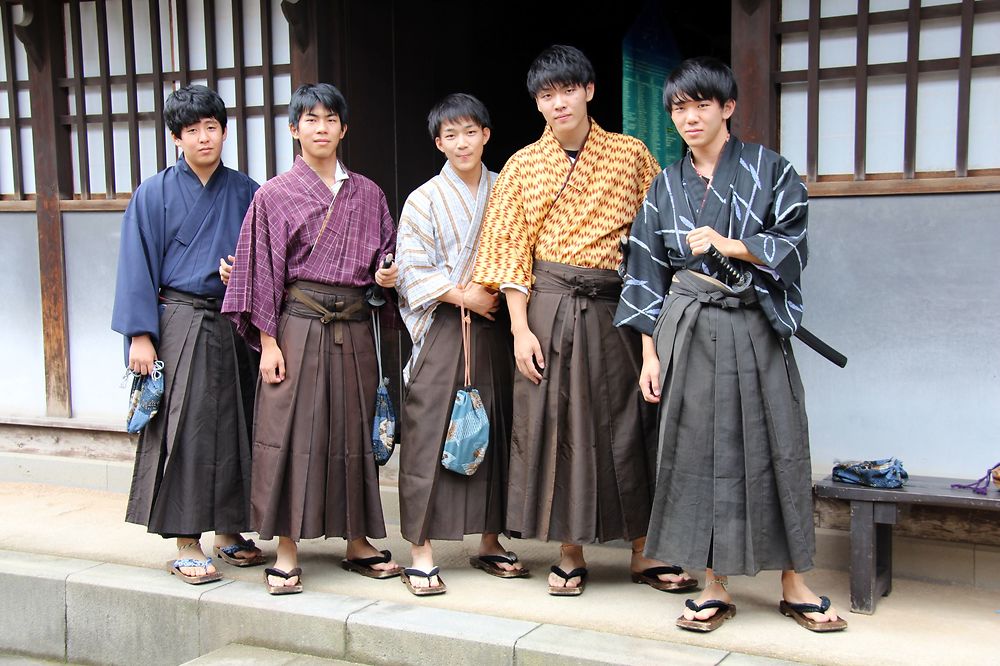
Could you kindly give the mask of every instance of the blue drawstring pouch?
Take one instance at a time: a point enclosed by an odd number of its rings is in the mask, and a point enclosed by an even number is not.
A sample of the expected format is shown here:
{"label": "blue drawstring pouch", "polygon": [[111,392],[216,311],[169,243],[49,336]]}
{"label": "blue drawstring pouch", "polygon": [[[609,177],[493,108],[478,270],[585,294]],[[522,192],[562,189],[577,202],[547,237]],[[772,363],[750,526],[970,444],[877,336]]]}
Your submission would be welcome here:
{"label": "blue drawstring pouch", "polygon": [[130,370],[126,371],[126,378],[132,376],[129,405],[126,421],[128,434],[136,434],[143,430],[158,411],[164,390],[163,370],[164,366],[162,361],[156,360],[151,374],[143,376]]}
{"label": "blue drawstring pouch", "polygon": [[901,488],[909,478],[900,460],[893,458],[870,461],[859,461],[841,462],[834,464],[832,477],[835,481],[878,488],[895,489]]}
{"label": "blue drawstring pouch", "polygon": [[373,309],[372,314],[373,327],[375,338],[375,346],[380,380],[376,393],[371,441],[374,460],[378,466],[385,465],[391,457],[395,447],[396,415],[392,405],[388,391],[389,378],[383,375],[381,357],[381,340],[378,316]]}
{"label": "blue drawstring pouch", "polygon": [[489,443],[489,420],[481,396],[477,389],[471,386],[470,368],[471,321],[463,306],[461,316],[465,365],[465,386],[457,390],[453,405],[442,455],[441,464],[447,469],[466,476],[472,476],[483,462]]}

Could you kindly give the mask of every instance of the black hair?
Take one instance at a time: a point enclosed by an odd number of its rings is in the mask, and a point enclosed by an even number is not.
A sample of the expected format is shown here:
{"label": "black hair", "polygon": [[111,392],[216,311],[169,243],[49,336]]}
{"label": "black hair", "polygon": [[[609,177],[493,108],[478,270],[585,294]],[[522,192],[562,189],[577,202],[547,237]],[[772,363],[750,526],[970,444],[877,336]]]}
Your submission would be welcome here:
{"label": "black hair", "polygon": [[584,86],[595,82],[595,75],[593,67],[589,59],[577,48],[564,45],[555,45],[548,48],[536,57],[529,69],[526,82],[530,96],[534,99],[541,90],[548,87],[572,84]]}
{"label": "black hair", "polygon": [[302,115],[308,112],[318,104],[337,115],[342,125],[346,126],[348,121],[348,112],[346,100],[341,92],[333,85],[328,83],[302,84],[293,92],[288,107],[290,125],[296,127]]}
{"label": "black hair", "polygon": [[170,131],[174,136],[179,137],[185,127],[195,124],[206,118],[213,118],[218,121],[224,131],[227,123],[227,113],[225,103],[216,91],[202,85],[189,85],[180,88],[169,95],[164,104],[163,111],[164,119]]}
{"label": "black hair", "polygon": [[492,127],[488,111],[483,103],[474,96],[464,93],[454,93],[448,95],[435,105],[428,115],[428,130],[433,140],[439,136],[442,125],[447,122],[468,119],[472,121],[484,129]]}
{"label": "black hair", "polygon": [[736,101],[738,92],[735,77],[729,66],[714,57],[698,57],[685,60],[671,72],[664,83],[663,96],[663,106],[669,114],[672,104],[689,99],[695,101],[714,100],[723,105],[730,100]]}

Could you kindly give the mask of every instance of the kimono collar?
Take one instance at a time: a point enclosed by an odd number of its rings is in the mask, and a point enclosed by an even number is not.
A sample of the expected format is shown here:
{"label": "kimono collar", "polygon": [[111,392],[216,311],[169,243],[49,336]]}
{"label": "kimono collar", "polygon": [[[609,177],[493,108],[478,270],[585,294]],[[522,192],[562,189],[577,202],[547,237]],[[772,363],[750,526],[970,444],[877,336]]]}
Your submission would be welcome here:
{"label": "kimono collar", "polygon": [[[188,164],[185,159],[182,152],[178,157],[175,166],[180,172],[196,180],[201,184],[200,178]],[[220,159],[219,163],[209,179],[210,180],[203,185],[206,186],[217,177],[217,175],[223,170],[224,162]]]}
{"label": "kimono collar", "polygon": [[[295,159],[291,172],[297,176],[303,183],[308,193],[327,206],[331,200],[332,193],[331,189],[303,158],[299,154]],[[342,183],[350,180],[350,173],[338,159],[335,171],[335,182]]]}
{"label": "kimono collar", "polygon": [[[564,149],[555,136],[551,126],[547,125],[541,138],[541,143],[547,156],[551,158],[557,158],[561,161],[569,163],[570,160]],[[608,133],[595,122],[592,118],[588,117],[590,124],[590,129],[583,145],[578,152],[577,159],[581,159],[591,149],[604,143]]]}
{"label": "kimono collar", "polygon": [[486,165],[481,162],[481,174],[479,184],[475,194],[472,193],[450,162],[446,161],[440,173],[442,177],[449,181],[467,206],[470,217],[480,208],[480,203],[485,204],[485,200],[488,196],[490,188],[490,173]]}

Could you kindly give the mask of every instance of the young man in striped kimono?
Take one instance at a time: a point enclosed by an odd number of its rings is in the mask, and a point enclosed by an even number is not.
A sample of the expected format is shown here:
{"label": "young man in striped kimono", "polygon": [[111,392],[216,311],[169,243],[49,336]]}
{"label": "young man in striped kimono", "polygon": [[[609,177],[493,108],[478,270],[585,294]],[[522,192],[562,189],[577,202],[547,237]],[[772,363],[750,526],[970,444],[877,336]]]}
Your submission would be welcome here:
{"label": "young man in striped kimono", "polygon": [[[811,569],[815,550],[808,437],[802,387],[789,340],[802,318],[801,274],[807,259],[807,191],[787,159],[757,144],[744,143],[728,132],[728,121],[736,107],[737,86],[731,69],[712,57],[685,60],[666,80],[662,101],[690,152],[657,176],[632,227],[626,279],[615,321],[642,334],[643,362],[639,385],[647,402],[660,404],[659,457],[656,491],[646,550],[651,557],[667,558],[689,568],[707,567],[705,589],[697,600],[689,599],[677,626],[698,631],[712,631],[736,612],[727,588],[727,575],[754,575],[761,570],[782,570],[782,612],[812,631],[834,631],[846,627],[826,598],[816,597],[799,573]],[[724,281],[719,262],[705,255],[712,247],[752,277],[752,283],[734,288]]]}
{"label": "young man in striped kimono", "polygon": [[[342,567],[372,578],[389,578],[400,574],[388,551],[378,552],[366,537],[384,538],[386,534],[370,437],[378,375],[370,309],[364,291],[374,283],[389,289],[395,285],[397,270],[378,267],[395,249],[395,229],[383,192],[373,181],[343,168],[336,151],[347,130],[347,104],[339,90],[331,84],[303,84],[293,93],[289,105],[289,128],[303,150],[289,171],[268,181],[257,192],[243,224],[223,308],[250,343],[262,349],[254,428],[251,507],[252,526],[264,539],[279,538],[276,565],[265,571],[266,588],[270,594],[287,594],[302,591],[297,542],[301,539],[341,537],[349,541]],[[380,314],[391,320],[392,312],[384,308]]]}
{"label": "young man in striped kimono", "polygon": [[[511,416],[512,348],[506,307],[497,294],[470,280],[488,197],[496,178],[482,163],[483,149],[490,136],[490,118],[484,105],[470,94],[450,94],[430,111],[427,126],[436,146],[447,158],[442,171],[408,196],[401,215],[397,239],[400,312],[413,340],[413,354],[403,373],[407,384],[403,406],[406,440],[401,449],[399,485],[402,536],[412,543],[412,567],[404,571],[403,580],[416,596],[443,593],[446,588],[434,564],[431,540],[461,540],[465,534],[482,534],[478,555],[469,558],[471,565],[504,579],[528,575],[515,555],[501,547],[497,535],[503,531]],[[443,468],[441,460],[455,394],[466,383],[460,308],[464,308],[470,320],[469,363],[472,383],[479,391],[489,418],[490,438],[485,458],[473,476],[464,476]]]}
{"label": "young man in striped kimono", "polygon": [[215,262],[234,251],[243,217],[258,186],[250,177],[225,167],[220,160],[228,121],[224,102],[216,92],[198,84],[177,89],[164,103],[163,115],[176,146],[182,151],[177,163],[143,182],[135,192],[123,217],[112,328],[125,336],[129,369],[146,376],[154,370],[153,362],[162,361],[165,390],[159,412],[140,434],[126,519],[164,537],[177,539],[178,558],[169,564],[169,571],[192,585],[222,578],[201,547],[201,533],[214,530],[217,556],[240,567],[264,563],[260,550],[238,533],[249,529],[250,431],[257,360],[227,319],[218,314],[225,288],[215,272]]}
{"label": "young man in striped kimono", "polygon": [[506,293],[518,373],[515,379],[507,527],[512,535],[562,542],[560,559],[548,578],[550,595],[581,595],[588,575],[582,545],[620,539],[632,541],[631,579],[664,590],[688,589],[698,584],[679,569],[646,558],[642,551],[652,503],[655,444],[655,416],[635,386],[641,363],[639,336],[631,330],[614,328],[612,319],[622,285],[617,269],[621,261],[620,239],[626,232],[659,165],[640,140],[606,131],[588,116],[587,105],[594,95],[594,70],[588,59],[576,47],[552,46],[537,57],[527,75],[527,88],[547,125],[541,138],[512,156],[497,179],[486,214],[473,280]]}

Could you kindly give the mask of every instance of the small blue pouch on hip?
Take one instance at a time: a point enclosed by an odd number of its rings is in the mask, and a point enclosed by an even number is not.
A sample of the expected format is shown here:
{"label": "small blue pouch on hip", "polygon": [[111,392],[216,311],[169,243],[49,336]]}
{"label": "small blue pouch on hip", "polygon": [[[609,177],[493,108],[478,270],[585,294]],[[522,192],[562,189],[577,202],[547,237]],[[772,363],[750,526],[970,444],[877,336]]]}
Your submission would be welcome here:
{"label": "small blue pouch on hip", "polygon": [[463,306],[461,314],[465,368],[465,386],[457,390],[453,405],[442,455],[441,464],[447,469],[466,476],[473,475],[484,460],[489,443],[489,420],[481,396],[477,389],[471,386],[470,369],[471,319]]}
{"label": "small blue pouch on hip", "polygon": [[376,356],[378,361],[379,383],[376,393],[372,433],[372,450],[374,459],[377,465],[385,465],[391,457],[395,448],[396,415],[392,405],[388,391],[388,377],[383,374],[381,356],[381,334],[377,311],[372,309],[372,318],[375,341]]}

